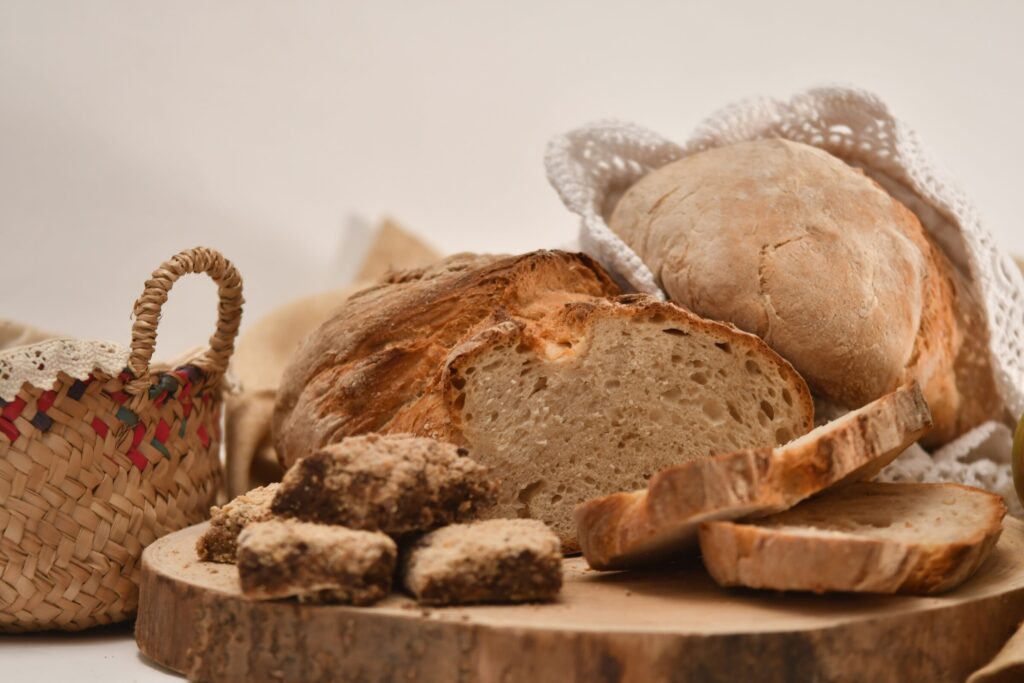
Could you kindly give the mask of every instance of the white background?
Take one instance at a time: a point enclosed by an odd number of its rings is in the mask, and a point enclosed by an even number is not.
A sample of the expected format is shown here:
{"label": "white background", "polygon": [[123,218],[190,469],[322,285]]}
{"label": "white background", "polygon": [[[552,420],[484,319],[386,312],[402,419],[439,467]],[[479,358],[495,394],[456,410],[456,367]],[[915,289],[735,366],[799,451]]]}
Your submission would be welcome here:
{"label": "white background", "polygon": [[[179,249],[201,243],[221,249],[244,273],[249,321],[281,301],[340,282],[342,232],[352,216],[393,216],[444,250],[518,251],[561,244],[574,237],[576,225],[545,181],[541,159],[548,137],[594,119],[617,117],[636,121],[681,141],[706,114],[737,98],[758,94],[785,96],[811,85],[834,83],[860,85],[880,94],[972,195],[1001,245],[1024,254],[1024,231],[1020,226],[1024,44],[1024,3],[1014,2],[604,2],[128,2],[52,2],[0,0],[0,315],[77,336],[127,342],[130,307],[149,271]],[[0,638],[2,680],[151,680],[164,676],[142,664],[124,630],[74,638]],[[173,355],[207,338],[214,318],[213,287],[188,282],[176,289],[163,324],[160,354]]]}

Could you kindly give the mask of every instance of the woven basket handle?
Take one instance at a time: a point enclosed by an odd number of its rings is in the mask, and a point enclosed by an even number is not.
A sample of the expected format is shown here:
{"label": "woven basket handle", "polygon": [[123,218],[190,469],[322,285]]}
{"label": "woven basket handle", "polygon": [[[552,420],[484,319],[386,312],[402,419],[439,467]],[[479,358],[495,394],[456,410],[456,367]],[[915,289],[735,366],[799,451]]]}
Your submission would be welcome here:
{"label": "woven basket handle", "polygon": [[234,341],[240,325],[243,301],[241,277],[230,261],[217,251],[203,247],[196,247],[179,253],[160,266],[146,283],[142,294],[134,305],[135,321],[132,328],[131,351],[127,367],[135,377],[125,388],[128,393],[135,393],[149,386],[148,370],[156,342],[156,332],[163,306],[173,285],[182,275],[190,273],[206,273],[218,284],[218,317],[216,330],[209,340],[209,348],[191,364],[213,376],[223,375],[234,348]]}

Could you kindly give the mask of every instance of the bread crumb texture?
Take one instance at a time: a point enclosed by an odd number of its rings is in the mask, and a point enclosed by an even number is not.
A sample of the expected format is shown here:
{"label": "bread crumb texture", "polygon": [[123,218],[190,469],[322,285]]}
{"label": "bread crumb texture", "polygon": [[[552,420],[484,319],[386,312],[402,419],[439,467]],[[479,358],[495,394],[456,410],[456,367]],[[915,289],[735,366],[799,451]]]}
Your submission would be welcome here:
{"label": "bread crumb texture", "polygon": [[571,512],[577,503],[616,491],[641,488],[654,473],[666,467],[740,449],[776,446],[807,433],[813,426],[813,407],[808,389],[793,368],[756,337],[698,317],[674,305],[638,295],[564,306],[560,323],[565,342],[553,353],[548,339],[511,327],[469,341],[452,352],[448,367],[453,412],[475,458],[486,464],[501,482],[497,505],[487,514],[505,518],[537,518],[549,524],[562,539],[567,552],[580,549]]}
{"label": "bread crumb texture", "polygon": [[487,468],[473,460],[466,449],[431,439],[411,436],[370,434],[346,439],[299,460],[285,475],[272,504],[273,514],[309,521],[347,526],[354,529],[375,530],[397,535],[428,530],[444,524],[469,518],[493,501],[497,485],[488,477]]}
{"label": "bread crumb texture", "polygon": [[519,602],[553,600],[562,586],[562,557],[560,540],[545,524],[537,520],[517,519],[495,519],[466,524],[456,524],[439,529],[422,537],[406,553],[402,571],[403,583],[421,604],[438,605],[490,602]]}
{"label": "bread crumb texture", "polygon": [[397,548],[393,540],[383,533],[352,530],[342,527],[288,520],[271,520],[250,525],[241,534],[238,541],[238,571],[243,594],[252,599],[270,599],[294,596],[305,602],[333,602],[360,605],[371,604],[385,597],[389,592],[397,555]]}
{"label": "bread crumb texture", "polygon": [[227,563],[235,562],[238,535],[249,524],[270,519],[271,513],[270,506],[279,484],[275,483],[254,489],[233,499],[224,506],[211,508],[211,518],[209,527],[199,539],[196,548],[200,560]]}

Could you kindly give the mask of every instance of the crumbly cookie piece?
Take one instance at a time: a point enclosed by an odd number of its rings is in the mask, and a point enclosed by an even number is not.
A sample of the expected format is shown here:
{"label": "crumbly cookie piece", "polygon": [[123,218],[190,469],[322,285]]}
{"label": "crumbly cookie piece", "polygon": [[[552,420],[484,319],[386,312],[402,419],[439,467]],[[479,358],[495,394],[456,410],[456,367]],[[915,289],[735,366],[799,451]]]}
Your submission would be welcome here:
{"label": "crumbly cookie piece", "polygon": [[351,530],[343,527],[276,519],[249,525],[238,539],[238,572],[243,595],[251,599],[272,599],[297,596],[300,602],[324,602],[369,605],[387,596],[396,564],[397,548],[393,540],[381,533]]}
{"label": "crumbly cookie piece", "polygon": [[404,558],[401,574],[404,587],[423,605],[446,605],[491,602],[527,602],[552,600],[562,586],[562,564],[561,543],[557,535],[541,521],[526,519],[496,519],[448,526],[427,534],[414,543]]}
{"label": "crumbly cookie piece", "polygon": [[211,507],[211,518],[209,527],[196,543],[196,550],[200,560],[226,563],[235,563],[238,536],[247,525],[269,519],[272,515],[270,506],[279,484],[273,483],[250,491],[235,498],[222,507]]}
{"label": "crumbly cookie piece", "polygon": [[397,535],[427,530],[456,521],[468,519],[479,509],[494,502],[497,485],[487,477],[487,469],[469,457],[465,449],[431,439],[402,435],[368,435],[345,439],[298,461],[285,475],[272,505],[274,515]]}

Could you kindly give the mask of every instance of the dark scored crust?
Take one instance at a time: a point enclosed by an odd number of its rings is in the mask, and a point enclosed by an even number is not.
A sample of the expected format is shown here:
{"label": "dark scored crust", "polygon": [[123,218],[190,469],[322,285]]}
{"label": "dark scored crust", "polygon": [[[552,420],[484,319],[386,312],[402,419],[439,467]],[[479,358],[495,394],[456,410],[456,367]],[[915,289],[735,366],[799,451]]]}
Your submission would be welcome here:
{"label": "dark scored crust", "polygon": [[319,523],[343,525],[354,529],[377,530],[392,534],[403,534],[427,530],[445,524],[470,518],[481,508],[493,502],[497,485],[487,477],[487,469],[471,459],[466,449],[429,439],[400,435],[352,437],[299,460],[286,474],[272,504],[273,514]]}

